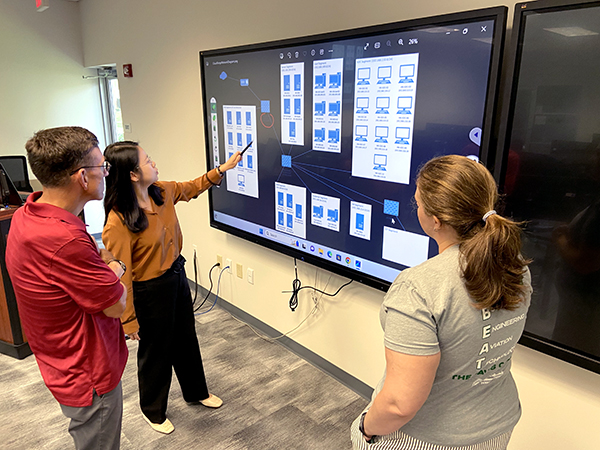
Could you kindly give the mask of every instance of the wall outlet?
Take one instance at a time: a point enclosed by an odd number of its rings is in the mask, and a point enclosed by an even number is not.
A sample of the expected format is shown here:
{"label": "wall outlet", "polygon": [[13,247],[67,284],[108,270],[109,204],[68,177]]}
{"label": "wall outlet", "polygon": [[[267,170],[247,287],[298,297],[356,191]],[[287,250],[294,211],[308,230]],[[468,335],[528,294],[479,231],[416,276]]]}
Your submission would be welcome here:
{"label": "wall outlet", "polygon": [[226,259],[225,263],[225,267],[227,267],[227,272],[231,274],[232,272],[232,264],[233,264],[231,259]]}
{"label": "wall outlet", "polygon": [[221,268],[222,270],[223,266],[223,256],[219,254],[217,254],[216,259],[217,257],[217,262]]}
{"label": "wall outlet", "polygon": [[236,263],[236,274],[238,278],[243,278],[243,265],[239,263]]}
{"label": "wall outlet", "polygon": [[248,283],[253,284],[254,284],[254,270],[250,268],[248,268],[247,271],[247,279]]}

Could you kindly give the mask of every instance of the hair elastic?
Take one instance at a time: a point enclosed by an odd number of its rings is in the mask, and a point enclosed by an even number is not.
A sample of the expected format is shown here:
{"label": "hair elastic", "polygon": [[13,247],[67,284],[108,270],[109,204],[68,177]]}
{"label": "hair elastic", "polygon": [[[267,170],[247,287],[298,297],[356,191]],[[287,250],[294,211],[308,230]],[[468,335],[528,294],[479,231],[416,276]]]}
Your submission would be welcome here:
{"label": "hair elastic", "polygon": [[485,223],[487,221],[488,217],[492,215],[497,214],[495,210],[491,210],[486,213],[485,214],[482,219]]}

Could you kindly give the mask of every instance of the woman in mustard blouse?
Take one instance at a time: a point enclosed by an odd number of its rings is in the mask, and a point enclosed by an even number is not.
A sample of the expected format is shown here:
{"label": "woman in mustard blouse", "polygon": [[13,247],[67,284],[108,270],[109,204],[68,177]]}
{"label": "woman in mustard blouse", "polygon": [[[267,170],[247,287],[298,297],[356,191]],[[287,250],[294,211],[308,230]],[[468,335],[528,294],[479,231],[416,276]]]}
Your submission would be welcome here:
{"label": "woman in mustard blouse", "polygon": [[196,335],[191,296],[182,255],[182,234],[174,206],[179,201],[189,201],[214,185],[220,184],[224,172],[234,167],[241,160],[238,151],[227,162],[196,179],[186,182],[159,182],[157,166],[136,142],[126,141],[109,145],[105,151],[105,158],[112,166],[106,181],[106,193],[104,202],[106,217],[102,237],[105,247],[128,268],[122,280],[128,289],[127,306],[122,318],[125,333],[139,342],[137,357],[140,404],[144,418],[157,431],[167,434],[175,429],[166,416],[167,403],[173,368],[180,384],[184,399],[190,403],[199,403],[212,408],[219,408],[223,401],[208,391],[199,346]]}

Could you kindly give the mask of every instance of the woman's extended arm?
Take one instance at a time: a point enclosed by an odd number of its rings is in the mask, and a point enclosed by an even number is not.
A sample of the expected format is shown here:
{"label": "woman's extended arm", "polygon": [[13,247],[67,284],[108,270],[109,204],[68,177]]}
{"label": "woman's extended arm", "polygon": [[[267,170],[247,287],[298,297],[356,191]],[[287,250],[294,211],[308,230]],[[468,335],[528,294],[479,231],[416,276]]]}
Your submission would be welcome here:
{"label": "woman's extended arm", "polygon": [[422,406],[428,397],[431,390],[440,359],[440,352],[427,356],[416,356],[401,353],[385,348],[386,364],[386,375],[383,388],[376,397],[364,420],[364,429],[367,436],[389,434],[399,429],[411,420]]}

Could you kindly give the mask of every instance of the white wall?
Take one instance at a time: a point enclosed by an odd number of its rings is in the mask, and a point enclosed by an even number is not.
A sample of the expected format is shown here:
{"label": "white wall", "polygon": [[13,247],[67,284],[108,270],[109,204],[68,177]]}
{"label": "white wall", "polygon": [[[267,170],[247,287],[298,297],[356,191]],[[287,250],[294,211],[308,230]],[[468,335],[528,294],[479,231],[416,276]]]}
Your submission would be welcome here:
{"label": "white wall", "polygon": [[[220,0],[160,2],[109,0],[81,0],[77,5],[81,10],[85,66],[115,62],[118,68],[124,121],[133,127],[127,139],[137,139],[159,165],[161,179],[188,179],[205,172],[204,143],[198,60],[200,50],[271,40],[494,5],[491,1],[462,0],[417,2],[382,0],[363,1],[315,0],[296,2],[277,0]],[[600,435],[597,425],[600,409],[600,376],[520,346],[514,356],[514,374],[520,389],[524,414],[509,446],[510,450],[563,450],[597,448]],[[220,293],[225,299],[282,332],[292,329],[307,315],[312,303],[308,294],[302,293],[298,310],[292,314],[287,305],[289,295],[280,292],[289,289],[294,275],[292,259],[210,228],[208,224],[208,205],[205,197],[178,207],[185,238],[184,255],[191,261],[193,243],[199,247],[200,283],[208,287],[207,273],[218,253],[255,270],[255,284],[251,285],[233,275],[223,275]],[[371,386],[376,384],[384,368],[382,336],[377,318],[382,293],[354,283],[333,299],[323,298],[319,310],[292,336],[295,340]],[[303,282],[331,291],[347,280],[301,263],[298,271]],[[22,131],[8,129],[17,143],[25,140],[34,129],[52,126],[41,115]],[[47,94],[31,104],[38,110],[56,104],[52,95]],[[44,45],[56,45],[55,54],[72,53],[71,44],[51,41]],[[122,79],[122,66],[125,62],[133,64],[133,78]],[[1,1],[3,14],[12,11],[21,0]],[[74,19],[69,6],[61,5],[69,19]],[[0,21],[0,37],[4,43],[4,23]],[[24,78],[30,69],[24,67],[17,70]],[[55,16],[56,23],[64,25],[62,19]],[[29,28],[40,19],[30,19]],[[60,1],[53,0],[50,12]],[[17,26],[12,33],[21,36]]]}
{"label": "white wall", "polygon": [[96,80],[84,80],[81,76],[95,73],[83,67],[83,50],[79,4],[62,0],[53,0],[49,9],[41,13],[36,12],[35,1],[9,0],[0,0],[0,155],[26,154],[24,143],[38,130],[55,126],[76,125],[86,127],[103,140],[102,122],[99,106],[98,84]]}
{"label": "white wall", "polygon": [[[0,155],[26,155],[25,143],[37,130],[58,126],[77,125],[89,129],[99,138],[101,146],[105,147],[97,79],[83,79],[83,76],[95,75],[96,71],[83,67],[83,48],[79,7],[77,3],[61,0],[53,0],[49,9],[40,13],[36,12],[35,1],[11,0],[0,0]],[[103,220],[103,213],[101,201],[86,204],[86,214],[88,218],[89,230],[92,234],[101,231]],[[29,168],[29,174],[34,190],[41,190],[41,186]]]}

